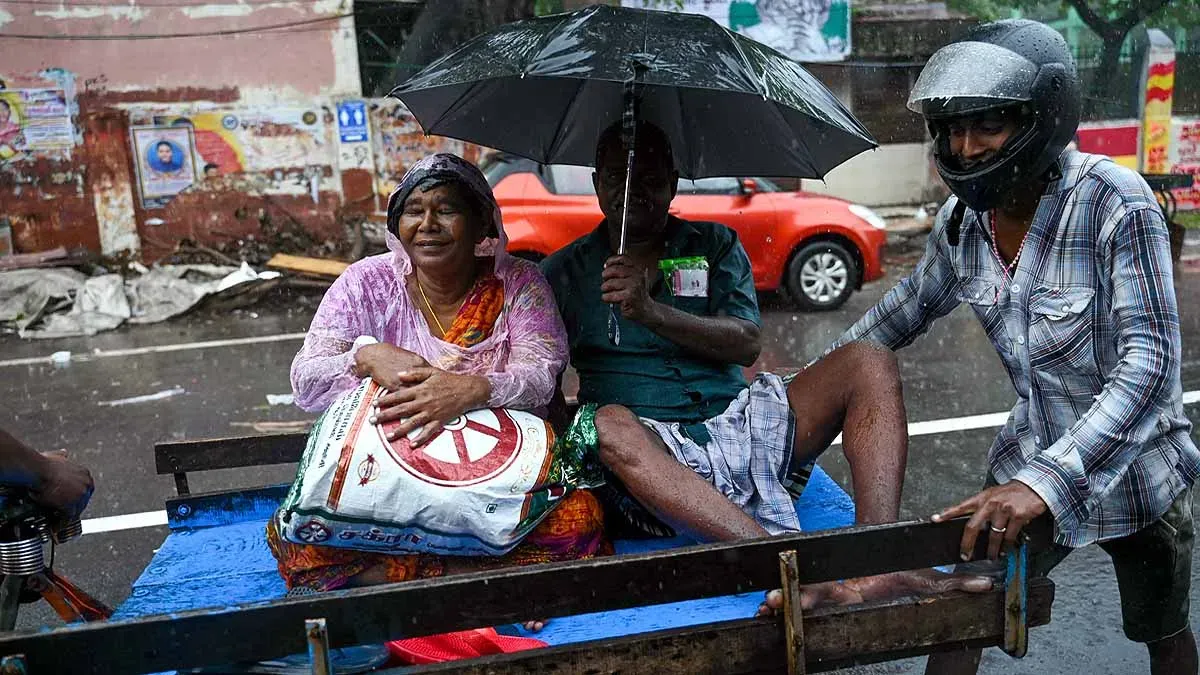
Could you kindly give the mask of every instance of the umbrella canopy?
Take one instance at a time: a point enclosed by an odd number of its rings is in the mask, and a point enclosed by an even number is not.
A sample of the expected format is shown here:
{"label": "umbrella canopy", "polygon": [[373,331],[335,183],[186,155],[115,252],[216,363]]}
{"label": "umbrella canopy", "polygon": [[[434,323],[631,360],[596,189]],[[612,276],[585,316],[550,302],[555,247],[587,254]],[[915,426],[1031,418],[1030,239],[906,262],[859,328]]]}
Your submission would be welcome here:
{"label": "umbrella canopy", "polygon": [[868,132],[819,81],[797,64],[772,49],[730,31],[701,15],[595,5],[575,12],[515,22],[475,38],[434,63],[392,91],[418,119],[427,134],[450,136],[545,162],[591,166],[600,132],[622,118],[624,90],[638,64],[639,119],[659,126],[671,139],[677,168],[683,177],[758,175],[818,178],[854,155],[877,145]]}

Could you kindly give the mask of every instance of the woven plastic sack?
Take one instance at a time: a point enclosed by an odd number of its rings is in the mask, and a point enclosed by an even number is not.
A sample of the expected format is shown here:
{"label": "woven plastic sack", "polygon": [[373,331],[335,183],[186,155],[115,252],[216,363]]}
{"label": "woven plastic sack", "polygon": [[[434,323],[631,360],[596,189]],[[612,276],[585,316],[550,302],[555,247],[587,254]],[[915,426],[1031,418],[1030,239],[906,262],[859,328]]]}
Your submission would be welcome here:
{"label": "woven plastic sack", "polygon": [[371,425],[374,401],[386,392],[371,380],[366,381],[340,398],[315,422],[291,489],[276,515],[278,531],[287,541],[387,553],[424,553],[461,556],[502,555],[514,548],[573,488],[598,486],[602,481],[598,465],[587,457],[595,439],[579,438],[579,428],[595,429],[579,420],[561,442],[546,421],[528,412],[505,409],[480,409],[448,422],[437,436],[422,447],[414,447],[406,436],[390,443],[385,436],[396,424]]}

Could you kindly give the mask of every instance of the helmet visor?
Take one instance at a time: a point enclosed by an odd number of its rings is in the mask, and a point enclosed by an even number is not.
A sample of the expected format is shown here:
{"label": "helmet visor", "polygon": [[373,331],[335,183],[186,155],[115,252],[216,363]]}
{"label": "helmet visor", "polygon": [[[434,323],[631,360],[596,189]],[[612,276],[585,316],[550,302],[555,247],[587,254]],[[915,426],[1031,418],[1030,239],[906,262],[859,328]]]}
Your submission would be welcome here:
{"label": "helmet visor", "polygon": [[[925,114],[928,104],[945,104],[957,99],[970,99],[972,108],[981,109],[1031,100],[1032,88],[1040,68],[1019,54],[1002,47],[988,43],[968,41],[948,45],[934,54],[923,69],[909,97],[908,108],[914,112]],[[970,112],[964,109],[959,112]]]}

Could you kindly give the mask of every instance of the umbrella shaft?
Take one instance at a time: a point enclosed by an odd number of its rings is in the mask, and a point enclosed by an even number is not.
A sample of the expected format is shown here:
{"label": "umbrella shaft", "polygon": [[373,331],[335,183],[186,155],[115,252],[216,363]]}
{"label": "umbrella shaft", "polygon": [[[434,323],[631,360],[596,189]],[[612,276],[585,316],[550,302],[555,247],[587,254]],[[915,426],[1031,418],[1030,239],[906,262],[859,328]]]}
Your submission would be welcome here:
{"label": "umbrella shaft", "polygon": [[624,192],[622,220],[617,255],[624,255],[626,247],[626,237],[628,221],[630,191],[634,157],[634,151],[632,147],[628,150],[627,159]]}

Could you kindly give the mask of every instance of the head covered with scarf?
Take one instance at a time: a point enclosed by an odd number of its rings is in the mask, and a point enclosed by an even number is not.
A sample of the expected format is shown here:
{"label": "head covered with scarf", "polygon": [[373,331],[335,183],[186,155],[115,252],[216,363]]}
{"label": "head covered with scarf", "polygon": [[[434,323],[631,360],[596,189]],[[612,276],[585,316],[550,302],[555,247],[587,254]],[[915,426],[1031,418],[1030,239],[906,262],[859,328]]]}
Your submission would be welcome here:
{"label": "head covered with scarf", "polygon": [[506,251],[508,240],[504,230],[500,211],[487,180],[475,165],[451,153],[438,153],[426,157],[410,167],[389,199],[387,214],[387,246],[394,252],[397,265],[401,274],[407,274],[412,269],[412,262],[399,240],[398,226],[407,198],[416,191],[426,191],[449,184],[456,185],[467,200],[473,216],[480,219],[485,238],[476,246],[476,257],[494,256],[496,273],[509,265],[510,258]]}

